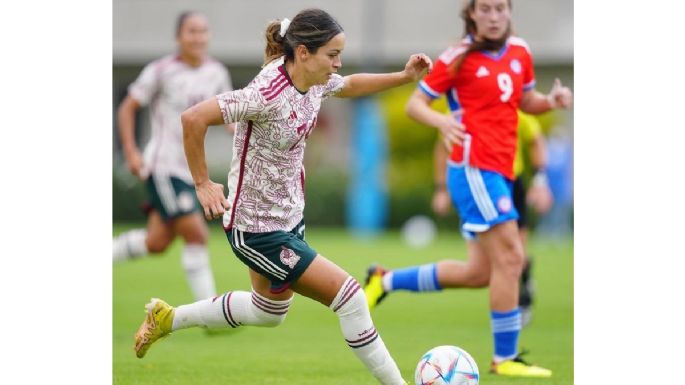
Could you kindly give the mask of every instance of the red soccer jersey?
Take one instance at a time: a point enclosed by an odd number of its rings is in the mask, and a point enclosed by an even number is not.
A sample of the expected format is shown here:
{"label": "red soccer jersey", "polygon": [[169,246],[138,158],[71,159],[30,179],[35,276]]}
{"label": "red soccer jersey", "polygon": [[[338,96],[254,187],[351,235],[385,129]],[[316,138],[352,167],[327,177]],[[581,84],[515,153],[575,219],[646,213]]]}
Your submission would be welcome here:
{"label": "red soccer jersey", "polygon": [[419,83],[419,87],[432,98],[436,98],[445,93],[451,110],[463,109],[462,122],[466,127],[467,137],[463,146],[454,145],[450,157],[455,162],[464,162],[471,166],[500,173],[510,179],[514,179],[513,166],[517,143],[517,111],[523,92],[534,88],[535,80],[532,57],[528,47],[523,39],[516,37],[510,37],[504,47],[496,54],[483,51],[468,53],[455,74],[453,64],[466,50],[471,42],[471,38],[466,38],[459,44],[444,51],[437,60],[432,71]]}

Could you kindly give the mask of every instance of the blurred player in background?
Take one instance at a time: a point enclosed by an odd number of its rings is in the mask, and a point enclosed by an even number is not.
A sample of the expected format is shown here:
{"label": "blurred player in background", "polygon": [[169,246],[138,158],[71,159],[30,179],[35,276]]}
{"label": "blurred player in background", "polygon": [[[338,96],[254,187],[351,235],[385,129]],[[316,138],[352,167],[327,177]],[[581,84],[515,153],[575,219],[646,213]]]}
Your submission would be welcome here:
{"label": "blurred player in background", "polygon": [[[181,114],[185,109],[214,95],[232,89],[229,73],[223,65],[207,56],[207,47],[210,37],[206,16],[196,12],[184,12],[177,18],[176,37],[178,52],[161,58],[146,65],[136,81],[129,86],[127,95],[118,108],[117,119],[121,142],[127,165],[131,172],[145,183],[149,201],[146,210],[148,219],[146,228],[130,230],[119,235],[113,241],[113,260],[117,261],[137,258],[144,255],[162,253],[178,235],[182,237],[185,243],[181,257],[183,268],[195,299],[201,299],[217,294],[207,249],[208,228],[200,212],[191,174],[184,154],[181,121]],[[135,140],[135,115],[138,108],[150,105],[152,133],[142,156]]]}
{"label": "blurred player in background", "polygon": [[[287,19],[270,22],[266,31],[265,65],[261,71],[245,88],[221,94],[189,109],[182,115],[185,150],[199,199],[207,218],[222,216],[227,238],[236,256],[248,266],[253,291],[230,291],[222,295],[174,308],[156,297],[147,305],[148,315],[136,334],[135,350],[138,357],[143,357],[153,342],[173,331],[191,327],[237,327],[243,325],[275,327],[284,321],[295,292],[315,300],[330,308],[339,319],[345,342],[379,382],[385,385],[406,384],[373,324],[364,294],[356,280],[341,268],[312,249],[305,240],[304,203],[304,171],[303,162],[305,142],[314,127],[322,101],[330,96],[354,97],[367,95],[418,80],[432,65],[431,60],[424,54],[412,55],[401,72],[377,74],[355,74],[344,77],[338,75],[345,38],[342,28],[327,12],[316,9],[307,9],[297,14],[291,22]],[[228,179],[228,198],[223,194],[223,186],[209,180],[204,153],[204,140],[208,125],[237,122],[232,163]]]}
{"label": "blurred player in background", "polygon": [[[514,164],[513,203],[519,215],[517,222],[520,236],[526,258],[521,276],[519,294],[519,304],[523,328],[531,321],[534,296],[534,286],[532,276],[532,259],[527,250],[528,230],[528,206],[538,214],[543,214],[549,211],[553,202],[553,197],[547,181],[546,170],[547,161],[546,142],[539,122],[534,116],[518,111],[519,122],[517,131],[518,142]],[[440,287],[486,287],[490,271],[470,257],[471,250],[478,249],[477,241],[468,239],[467,244],[468,262],[449,260],[437,262],[446,265],[440,269],[451,272],[452,278],[450,282],[444,282]],[[452,204],[446,183],[446,171],[449,152],[439,137],[434,152],[434,169],[435,189],[431,205],[436,215],[445,216],[451,211]],[[531,167],[533,176],[527,185],[524,174],[527,164]],[[371,273],[377,268],[384,269],[379,266],[371,267]],[[523,158],[526,153],[528,161]]]}
{"label": "blurred player in background", "polygon": [[[448,190],[462,221],[462,232],[469,241],[469,265],[473,268],[463,280],[479,287],[489,286],[494,353],[490,371],[497,375],[531,377],[551,377],[552,371],[525,362],[519,353],[518,342],[521,325],[521,314],[519,308],[519,282],[525,258],[516,220],[520,217],[512,202],[513,166],[517,143],[517,108],[535,115],[559,107],[571,106],[572,92],[557,80],[547,96],[536,91],[532,56],[525,40],[511,35],[511,2],[507,0],[469,0],[461,13],[465,25],[465,38],[458,44],[445,50],[440,56],[433,71],[423,79],[407,104],[407,114],[419,122],[439,129],[450,151],[446,181]],[[457,271],[450,271],[451,265],[435,263],[388,272],[378,269],[370,272],[365,288],[370,307],[374,306],[391,290],[434,291],[450,286]],[[442,114],[432,109],[430,103],[445,93],[452,114]]]}

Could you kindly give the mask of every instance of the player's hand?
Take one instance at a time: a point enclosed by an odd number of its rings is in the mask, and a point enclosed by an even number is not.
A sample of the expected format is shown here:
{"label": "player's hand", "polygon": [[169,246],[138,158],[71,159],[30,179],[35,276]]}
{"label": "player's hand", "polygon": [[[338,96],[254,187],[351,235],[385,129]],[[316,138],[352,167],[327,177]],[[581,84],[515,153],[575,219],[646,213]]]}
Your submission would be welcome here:
{"label": "player's hand", "polygon": [[557,77],[550,92],[547,96],[548,100],[553,108],[562,108],[566,109],[571,106],[573,97],[572,92],[568,87],[562,86],[561,82]]}
{"label": "player's hand", "polygon": [[203,209],[205,217],[208,220],[221,217],[229,206],[228,201],[224,195],[223,185],[209,180],[196,186],[196,191],[198,199]]}
{"label": "player's hand", "polygon": [[443,217],[449,214],[451,206],[451,199],[447,190],[443,187],[435,190],[434,194],[432,199],[431,206],[434,212],[439,216]]}
{"label": "player's hand", "polygon": [[438,127],[442,135],[443,140],[447,149],[451,152],[453,144],[463,145],[463,141],[466,133],[466,127],[457,120],[463,113],[462,109],[457,111],[442,115],[442,119],[438,125]]}
{"label": "player's hand", "polygon": [[418,54],[411,55],[408,61],[405,66],[404,73],[413,81],[417,81],[422,78],[426,69],[429,73],[432,70],[433,64],[431,59],[426,55],[422,53]]}
{"label": "player's hand", "polygon": [[124,152],[125,158],[129,171],[138,178],[142,180],[145,178],[142,172],[143,168],[143,162],[141,154],[138,149],[132,149]]}
{"label": "player's hand", "polygon": [[544,214],[548,212],[551,208],[553,203],[553,196],[547,184],[536,184],[534,183],[529,187],[526,198],[527,204],[531,206],[537,214]]}

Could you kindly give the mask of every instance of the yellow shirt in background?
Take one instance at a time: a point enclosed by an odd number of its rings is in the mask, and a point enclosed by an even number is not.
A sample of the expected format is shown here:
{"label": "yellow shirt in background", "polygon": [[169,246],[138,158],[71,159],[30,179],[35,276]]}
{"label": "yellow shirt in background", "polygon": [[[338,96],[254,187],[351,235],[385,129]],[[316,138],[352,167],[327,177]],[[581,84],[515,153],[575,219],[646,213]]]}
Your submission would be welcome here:
{"label": "yellow shirt in background", "polygon": [[517,129],[518,140],[513,169],[515,177],[518,178],[523,172],[525,168],[524,154],[527,149],[528,144],[534,140],[538,135],[542,135],[542,130],[541,125],[537,118],[532,115],[519,111],[518,112],[518,131]]}

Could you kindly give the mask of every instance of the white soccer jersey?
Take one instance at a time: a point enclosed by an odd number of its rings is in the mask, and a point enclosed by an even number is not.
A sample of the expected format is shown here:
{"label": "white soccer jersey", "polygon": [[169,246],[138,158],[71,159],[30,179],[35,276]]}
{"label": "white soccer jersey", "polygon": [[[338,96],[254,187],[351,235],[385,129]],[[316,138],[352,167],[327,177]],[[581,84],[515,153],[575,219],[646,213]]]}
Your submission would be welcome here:
{"label": "white soccer jersey", "polygon": [[141,106],[150,105],[151,137],[144,150],[144,172],[145,177],[151,173],[178,177],[190,184],[194,183],[184,154],[181,118],[181,113],[190,106],[213,96],[232,89],[229,72],[222,64],[207,57],[199,67],[193,67],[180,60],[177,55],[169,55],[152,62],[147,65],[136,80],[128,89],[129,93]]}
{"label": "white soccer jersey", "polygon": [[326,85],[311,87],[307,93],[301,94],[294,86],[285,69],[284,60],[280,58],[267,65],[245,88],[216,95],[225,123],[238,122],[234,138],[232,163],[228,178],[228,199],[230,206],[223,218],[223,224],[226,229],[234,227],[241,231],[258,233],[282,230],[289,231],[303,219],[304,199],[304,167],[303,162],[305,142],[315,125],[321,102],[327,97],[340,91],[345,83],[341,75],[333,74]]}

